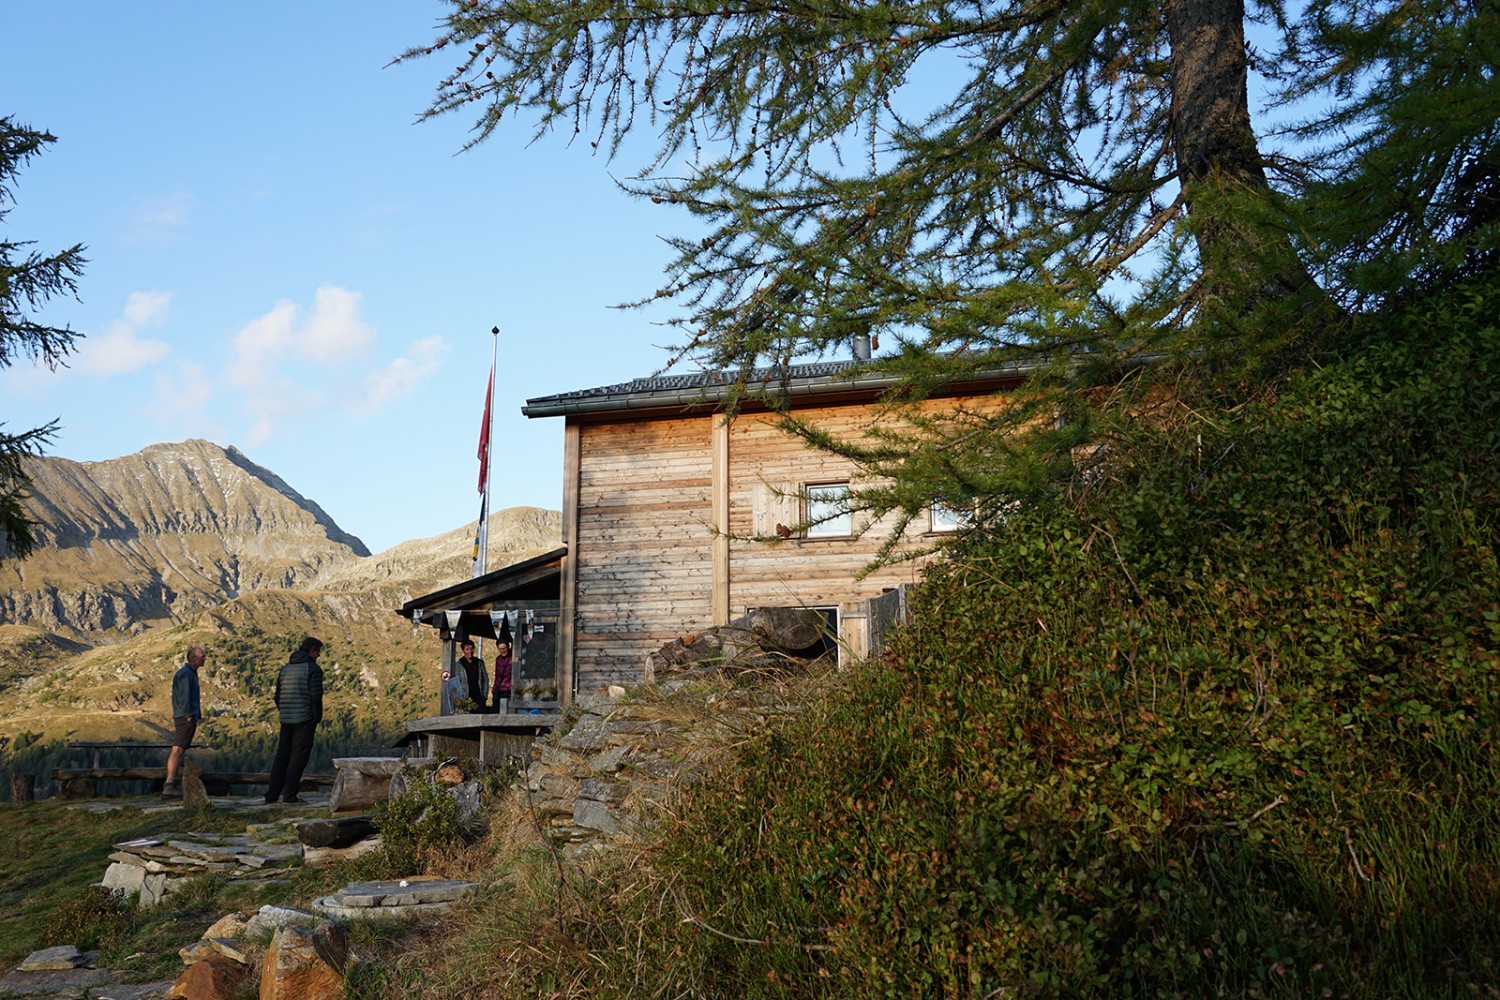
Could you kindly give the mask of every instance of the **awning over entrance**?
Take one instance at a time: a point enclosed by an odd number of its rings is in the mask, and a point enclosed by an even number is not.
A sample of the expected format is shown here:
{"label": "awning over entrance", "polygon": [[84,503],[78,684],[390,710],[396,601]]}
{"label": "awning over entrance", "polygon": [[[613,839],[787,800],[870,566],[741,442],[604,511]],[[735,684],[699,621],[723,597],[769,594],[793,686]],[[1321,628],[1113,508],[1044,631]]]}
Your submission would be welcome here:
{"label": "awning over entrance", "polygon": [[423,596],[412,599],[395,612],[414,625],[427,625],[437,628],[445,639],[461,636],[495,639],[496,635],[490,611],[500,609],[557,607],[560,597],[562,566],[568,550],[563,547]]}

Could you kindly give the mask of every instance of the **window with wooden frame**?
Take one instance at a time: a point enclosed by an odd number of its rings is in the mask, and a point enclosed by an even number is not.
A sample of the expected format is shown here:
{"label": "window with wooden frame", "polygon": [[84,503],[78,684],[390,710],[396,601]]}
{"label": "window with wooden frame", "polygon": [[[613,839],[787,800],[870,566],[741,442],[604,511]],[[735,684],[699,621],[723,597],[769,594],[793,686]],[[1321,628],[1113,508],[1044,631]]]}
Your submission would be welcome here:
{"label": "window with wooden frame", "polygon": [[808,538],[828,538],[849,537],[852,533],[852,515],[850,503],[851,496],[849,482],[809,484],[803,488],[803,521],[806,526],[804,534]]}
{"label": "window with wooden frame", "polygon": [[955,532],[971,527],[976,521],[976,504],[972,501],[956,503],[950,503],[943,501],[934,501],[930,507],[930,531],[934,533]]}

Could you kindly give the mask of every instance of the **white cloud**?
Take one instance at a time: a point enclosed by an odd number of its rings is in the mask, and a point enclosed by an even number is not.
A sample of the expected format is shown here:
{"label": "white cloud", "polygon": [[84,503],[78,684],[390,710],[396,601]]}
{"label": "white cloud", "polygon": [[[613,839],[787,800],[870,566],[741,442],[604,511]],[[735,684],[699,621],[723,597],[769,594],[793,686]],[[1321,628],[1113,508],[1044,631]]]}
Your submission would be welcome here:
{"label": "white cloud", "polygon": [[362,394],[357,401],[358,408],[365,412],[373,412],[392,402],[410,395],[417,386],[441,370],[451,347],[441,336],[432,336],[415,342],[408,347],[406,354],[393,360],[384,368],[371,372],[365,377]]}
{"label": "white cloud", "polygon": [[350,368],[367,355],[376,338],[376,329],[359,318],[361,295],[336,286],[326,285],[318,288],[310,314],[305,316],[301,307],[289,300],[281,300],[268,312],[247,324],[234,335],[236,361],[228,379],[231,384],[253,390],[265,386],[273,367],[293,373],[313,362],[336,368]]}
{"label": "white cloud", "polygon": [[317,290],[313,312],[300,338],[301,344],[314,358],[327,361],[346,360],[366,354],[375,341],[375,329],[361,320],[358,314],[361,295],[335,286],[322,286]]}
{"label": "white cloud", "polygon": [[132,292],[126,302],[122,316],[112,321],[103,333],[91,334],[77,342],[78,348],[69,363],[70,369],[77,374],[102,378],[133,373],[163,360],[171,353],[171,346],[164,341],[139,337],[142,328],[160,325],[165,319],[173,298],[172,291]]}
{"label": "white cloud", "polygon": [[285,357],[294,341],[294,334],[300,309],[296,304],[282,299],[267,313],[253,320],[235,334],[234,343],[237,358],[228,376],[229,384],[249,388],[257,387],[265,378],[263,369],[269,364],[279,362]]}
{"label": "white cloud", "polygon": [[408,357],[398,358],[380,371],[365,375],[364,368],[377,340],[377,330],[360,316],[362,294],[333,285],[319,286],[309,309],[284,299],[234,333],[233,356],[224,384],[243,393],[241,405],[251,424],[242,438],[247,446],[259,445],[274,438],[283,426],[306,426],[310,420],[323,421],[337,414],[329,412],[329,397],[339,399],[348,412],[367,413],[390,399],[397,398],[441,366],[443,344],[439,337],[413,345]]}
{"label": "white cloud", "polygon": [[153,290],[149,292],[134,292],[129,295],[123,312],[124,321],[137,328],[162,323],[174,297],[174,292]]}

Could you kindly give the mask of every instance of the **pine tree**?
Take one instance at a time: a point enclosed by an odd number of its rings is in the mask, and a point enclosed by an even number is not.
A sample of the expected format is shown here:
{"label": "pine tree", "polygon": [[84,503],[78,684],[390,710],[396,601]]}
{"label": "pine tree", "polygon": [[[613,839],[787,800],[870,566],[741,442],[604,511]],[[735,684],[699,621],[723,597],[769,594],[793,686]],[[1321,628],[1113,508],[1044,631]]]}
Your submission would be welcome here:
{"label": "pine tree", "polygon": [[[1495,154],[1494,0],[1312,0],[1296,10],[1276,0],[1187,0],[864,0],[457,0],[436,41],[399,57],[455,59],[425,115],[473,114],[475,146],[491,138],[508,116],[532,119],[536,137],[560,130],[615,158],[632,132],[654,132],[655,149],[625,190],[692,213],[702,233],[678,237],[664,286],[637,304],[670,298],[683,307],[677,356],[716,370],[745,371],[843,351],[853,334],[876,333],[897,349],[876,365],[904,375],[908,397],[1016,358],[1043,359],[1035,404],[986,423],[930,421],[918,434],[875,444],[836,441],[789,418],[787,426],[817,444],[856,457],[882,485],[860,497],[872,510],[917,510],[934,497],[993,498],[997,508],[1077,467],[1066,459],[1140,414],[1153,372],[1175,379],[1171,395],[1182,398],[1185,369],[1215,390],[1255,385],[1349,334],[1372,281],[1406,280],[1442,256],[1467,260],[1493,240],[1495,212],[1460,212],[1464,176],[1482,200],[1500,189],[1481,168]],[[1266,139],[1252,127],[1247,80],[1253,62],[1296,122]],[[1466,88],[1442,124],[1421,120],[1423,87],[1461,80]],[[1407,184],[1362,200],[1395,168]],[[1272,40],[1246,44],[1251,14]],[[1399,247],[1368,243],[1395,234]]]}
{"label": "pine tree", "polygon": [[[71,351],[77,334],[69,329],[46,325],[32,319],[30,313],[61,292],[76,296],[76,282],[86,261],[81,244],[48,256],[29,249],[34,241],[0,240],[0,368],[10,367],[21,356],[56,368]],[[58,430],[57,420],[16,434],[6,432],[0,422],[0,556],[26,556],[34,545],[33,524],[22,505],[31,482],[25,466],[30,457],[39,456]],[[14,203],[13,182],[20,169],[47,144],[57,141],[55,136],[20,125],[8,116],[0,119],[0,222],[4,221]]]}

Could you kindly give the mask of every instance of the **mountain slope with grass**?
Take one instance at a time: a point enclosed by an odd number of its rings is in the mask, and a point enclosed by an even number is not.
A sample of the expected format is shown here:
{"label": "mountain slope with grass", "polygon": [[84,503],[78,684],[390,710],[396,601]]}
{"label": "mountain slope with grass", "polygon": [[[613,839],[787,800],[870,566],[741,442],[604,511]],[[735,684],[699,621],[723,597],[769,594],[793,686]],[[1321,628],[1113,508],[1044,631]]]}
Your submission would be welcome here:
{"label": "mountain slope with grass", "polygon": [[1360,345],[1234,409],[1201,409],[1133,427],[1116,442],[1110,480],[1096,479],[1085,497],[1038,499],[926,578],[888,660],[853,670],[790,721],[739,745],[730,764],[683,796],[675,822],[639,851],[620,851],[561,879],[540,847],[493,862],[488,874],[516,887],[431,949],[398,957],[390,981],[420,967],[429,996],[525,993],[557,997],[1488,996],[1500,990],[1500,331],[1500,288],[1482,285],[1431,296],[1371,325]]}
{"label": "mountain slope with grass", "polygon": [[[409,599],[459,582],[469,576],[473,525],[426,539],[412,540],[375,555],[339,562],[329,574],[294,588],[264,587],[182,615],[179,621],[139,629],[135,634],[100,634],[69,629],[57,632],[34,625],[0,623],[0,767],[40,775],[39,790],[48,791],[50,770],[82,756],[65,748],[67,740],[167,740],[171,734],[170,681],[190,645],[204,645],[209,658],[200,675],[204,714],[197,741],[214,750],[199,763],[225,770],[261,770],[273,747],[276,725],[271,696],[277,670],[305,634],[324,639],[327,721],[316,746],[313,770],[328,771],[330,757],[389,752],[405,720],[437,712],[439,645],[432,629],[416,632],[396,611]],[[559,512],[523,507],[498,511],[490,516],[490,566],[496,569],[557,547],[560,530]],[[105,765],[140,764],[124,751],[105,753]]]}

